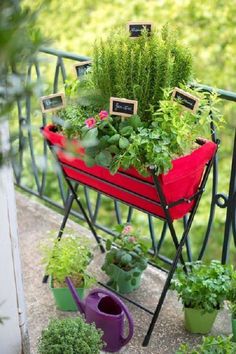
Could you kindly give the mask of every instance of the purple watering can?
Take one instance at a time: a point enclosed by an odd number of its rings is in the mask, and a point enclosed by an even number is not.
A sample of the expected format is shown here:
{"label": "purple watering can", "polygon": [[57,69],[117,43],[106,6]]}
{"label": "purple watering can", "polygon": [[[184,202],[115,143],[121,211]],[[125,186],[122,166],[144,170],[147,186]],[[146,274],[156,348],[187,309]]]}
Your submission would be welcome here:
{"label": "purple watering can", "polygon": [[[81,301],[77,294],[76,290],[70,278],[66,277],[66,282],[80,312],[84,314],[87,322],[90,323],[94,322],[97,328],[100,328],[104,333],[102,338],[106,344],[103,349],[109,352],[116,352],[129,342],[133,335],[133,331],[134,327],[132,318],[126,306],[119,298],[109,291],[104,289],[93,289],[88,295],[85,301]],[[123,337],[124,329],[125,316],[127,317],[129,326],[129,332],[126,338]]]}

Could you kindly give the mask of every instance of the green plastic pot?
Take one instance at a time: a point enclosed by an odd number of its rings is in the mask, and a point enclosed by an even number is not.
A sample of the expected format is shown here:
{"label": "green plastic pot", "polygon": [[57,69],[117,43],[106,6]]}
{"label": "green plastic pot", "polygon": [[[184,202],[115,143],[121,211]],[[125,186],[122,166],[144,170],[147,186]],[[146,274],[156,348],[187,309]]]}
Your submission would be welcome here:
{"label": "green plastic pot", "polygon": [[232,315],[232,321],[231,319],[232,323],[231,321],[232,325],[232,329],[233,337],[232,339],[235,343],[236,341],[236,317]]}
{"label": "green plastic pot", "polygon": [[[139,269],[135,268],[129,271],[125,271],[117,266],[113,264],[110,265],[110,270],[112,274],[113,275],[109,274],[110,278],[110,280],[107,284],[112,287],[117,291],[122,294],[126,294],[131,292],[139,288],[141,281],[141,276],[142,274]],[[133,273],[135,273],[137,272],[140,274],[137,276],[135,276],[135,284],[132,284]]]}
{"label": "green plastic pot", "polygon": [[[78,309],[72,296],[68,288],[57,288],[53,287],[53,278],[51,278],[50,283],[50,288],[53,294],[55,301],[57,309],[63,311],[77,311]],[[84,288],[76,288],[77,293],[80,298],[83,299],[84,295]]]}
{"label": "green plastic pot", "polygon": [[184,310],[185,320],[185,327],[189,332],[194,333],[202,334],[206,334],[211,331],[213,325],[215,320],[218,313],[217,309],[210,313],[206,312],[203,313],[201,309],[187,308],[185,306]]}

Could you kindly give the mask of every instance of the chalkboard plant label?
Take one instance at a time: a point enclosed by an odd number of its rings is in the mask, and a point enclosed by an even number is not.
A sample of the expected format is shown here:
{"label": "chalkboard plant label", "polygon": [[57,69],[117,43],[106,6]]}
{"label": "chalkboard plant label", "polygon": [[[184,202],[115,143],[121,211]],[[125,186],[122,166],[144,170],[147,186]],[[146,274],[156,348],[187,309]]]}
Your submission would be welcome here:
{"label": "chalkboard plant label", "polygon": [[128,22],[127,26],[130,33],[130,37],[133,38],[137,38],[142,35],[142,30],[146,29],[148,33],[149,36],[152,30],[152,24],[151,22],[147,22],[143,21],[141,22]]}
{"label": "chalkboard plant label", "polygon": [[110,97],[110,114],[124,117],[129,117],[133,115],[137,114],[137,112],[138,102],[135,100],[130,100],[123,98]]}
{"label": "chalkboard plant label", "polygon": [[172,100],[173,99],[177,101],[182,105],[184,109],[191,111],[193,113],[195,113],[197,110],[199,106],[199,99],[196,97],[187,92],[181,89],[176,87],[173,92],[172,96]]}
{"label": "chalkboard plant label", "polygon": [[79,78],[83,76],[91,66],[91,61],[82,61],[84,62],[80,62],[74,65],[74,69],[77,77]]}
{"label": "chalkboard plant label", "polygon": [[40,98],[41,102],[41,108],[43,113],[46,113],[56,111],[65,107],[65,97],[64,93],[55,93],[57,94],[53,94],[46,96],[44,96]]}

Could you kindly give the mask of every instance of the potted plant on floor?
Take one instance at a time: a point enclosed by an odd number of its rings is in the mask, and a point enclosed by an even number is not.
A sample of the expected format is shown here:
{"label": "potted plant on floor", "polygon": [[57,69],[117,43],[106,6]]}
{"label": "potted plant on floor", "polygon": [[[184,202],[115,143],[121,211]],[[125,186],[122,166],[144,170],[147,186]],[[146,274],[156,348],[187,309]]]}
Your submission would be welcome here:
{"label": "potted plant on floor", "polygon": [[89,324],[84,321],[80,316],[76,318],[56,319],[51,320],[47,328],[43,330],[40,337],[38,341],[38,354],[64,354],[68,353],[79,354],[99,354],[103,346],[103,343],[101,339],[102,335],[102,331],[96,328],[94,324]]}
{"label": "potted plant on floor", "polygon": [[195,346],[193,347],[195,348],[190,348],[189,344],[182,344],[176,352],[175,354],[235,354],[236,352],[236,344],[232,342],[231,337],[229,336],[218,336],[216,337],[212,336],[208,336],[203,338],[202,343]]}
{"label": "potted plant on floor", "polygon": [[233,341],[235,341],[236,343],[236,271],[234,271],[232,275],[232,277],[229,291],[227,297],[228,302],[228,306],[230,310],[231,314],[231,321],[232,325]]}
{"label": "potted plant on floor", "polygon": [[148,245],[134,234],[133,229],[131,225],[119,225],[117,228],[117,234],[114,238],[114,241],[117,246],[112,246],[112,242],[109,238],[106,243],[106,249],[107,251],[102,269],[110,278],[108,285],[123,294],[129,293],[138,288],[140,285],[142,273],[147,268],[147,255]]}
{"label": "potted plant on floor", "polygon": [[171,285],[171,289],[177,291],[179,298],[181,298],[184,308],[185,324],[185,328],[192,333],[198,333],[205,334],[209,332],[212,327],[218,312],[227,296],[230,286],[230,282],[232,274],[232,267],[223,265],[218,261],[214,260],[209,264],[205,264],[200,261],[191,263],[187,263],[187,267],[188,273],[185,273],[181,267],[177,269],[175,277],[172,281]]}
{"label": "potted plant on floor", "polygon": [[42,245],[43,256],[42,261],[46,266],[46,274],[50,275],[50,287],[52,292],[58,309],[65,311],[76,311],[77,309],[71,294],[65,282],[65,277],[70,277],[75,285],[77,292],[81,299],[83,298],[85,289],[90,287],[96,280],[88,273],[87,268],[92,258],[92,255],[88,245],[78,237],[74,237],[73,235],[67,235],[57,241],[57,239]]}

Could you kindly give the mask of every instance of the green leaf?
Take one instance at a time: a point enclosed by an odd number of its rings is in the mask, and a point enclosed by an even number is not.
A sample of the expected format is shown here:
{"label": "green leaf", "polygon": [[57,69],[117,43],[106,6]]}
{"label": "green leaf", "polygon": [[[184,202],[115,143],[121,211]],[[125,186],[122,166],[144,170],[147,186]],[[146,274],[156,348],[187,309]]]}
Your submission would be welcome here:
{"label": "green leaf", "polygon": [[112,245],[112,241],[109,239],[107,239],[106,242],[106,250],[110,250]]}
{"label": "green leaf", "polygon": [[97,163],[98,164],[102,166],[106,166],[105,167],[109,166],[112,160],[112,156],[110,152],[106,150],[107,151],[102,151],[97,155],[95,159]]}
{"label": "green leaf", "polygon": [[133,130],[134,129],[130,126],[127,126],[123,128],[120,130],[121,135],[126,136],[128,136],[132,134]]}
{"label": "green leaf", "polygon": [[119,140],[119,147],[122,149],[126,149],[129,145],[130,144],[128,139],[124,137],[121,137]]}
{"label": "green leaf", "polygon": [[132,258],[129,254],[125,254],[125,255],[121,257],[121,262],[124,264],[129,264],[132,260]]}
{"label": "green leaf", "polygon": [[98,142],[97,138],[98,134],[98,132],[97,128],[91,128],[93,129],[88,130],[83,137],[82,141],[82,145],[87,148],[88,147],[95,146]]}
{"label": "green leaf", "polygon": [[85,155],[84,157],[84,161],[87,166],[90,167],[94,166],[95,164],[95,159],[92,157],[88,155]]}
{"label": "green leaf", "polygon": [[120,138],[120,134],[115,134],[108,139],[109,144],[113,144],[118,142]]}
{"label": "green leaf", "polygon": [[113,154],[118,154],[120,150],[119,149],[116,145],[112,145],[108,147],[107,150],[111,152]]}
{"label": "green leaf", "polygon": [[133,116],[129,118],[129,123],[133,128],[137,129],[137,128],[142,126],[143,124],[139,116],[137,115],[133,115]]}

